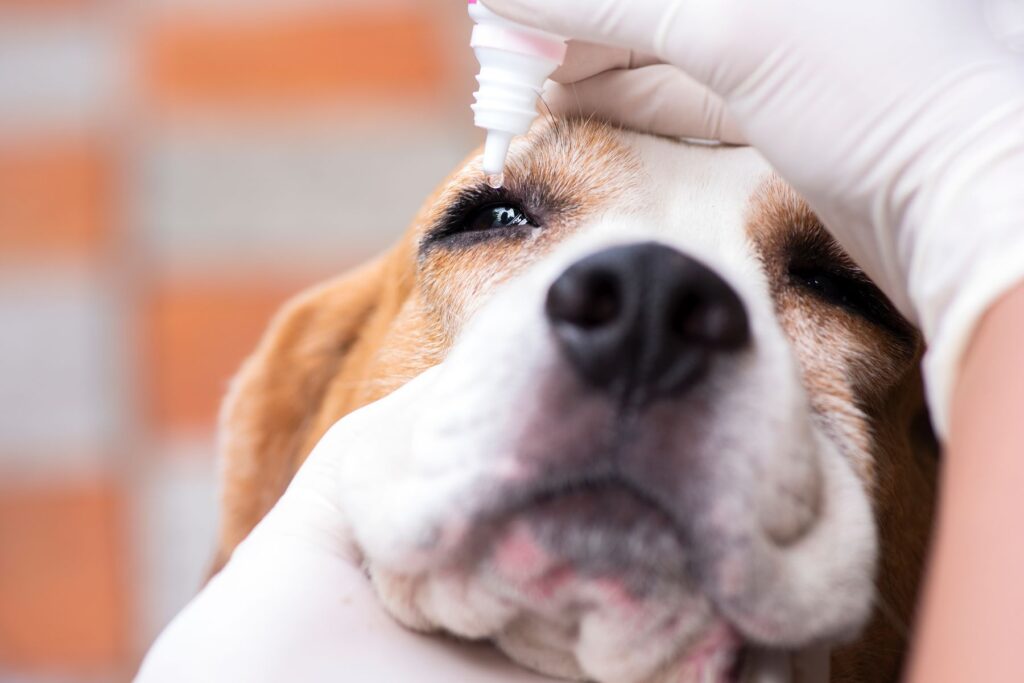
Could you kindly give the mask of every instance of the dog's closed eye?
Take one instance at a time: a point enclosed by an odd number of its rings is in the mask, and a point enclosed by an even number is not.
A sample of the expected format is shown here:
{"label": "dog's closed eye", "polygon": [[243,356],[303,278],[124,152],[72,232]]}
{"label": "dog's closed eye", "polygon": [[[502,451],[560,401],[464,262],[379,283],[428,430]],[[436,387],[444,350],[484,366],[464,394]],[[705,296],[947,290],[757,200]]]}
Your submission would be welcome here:
{"label": "dog's closed eye", "polygon": [[911,342],[913,335],[911,329],[889,300],[867,276],[823,231],[797,237],[790,248],[788,272],[790,283],[826,304],[839,308],[886,330],[900,340]]}
{"label": "dog's closed eye", "polygon": [[795,283],[803,287],[822,300],[870,319],[878,316],[884,307],[881,294],[872,283],[855,271],[842,272],[815,265],[795,265],[790,268],[790,274]]}

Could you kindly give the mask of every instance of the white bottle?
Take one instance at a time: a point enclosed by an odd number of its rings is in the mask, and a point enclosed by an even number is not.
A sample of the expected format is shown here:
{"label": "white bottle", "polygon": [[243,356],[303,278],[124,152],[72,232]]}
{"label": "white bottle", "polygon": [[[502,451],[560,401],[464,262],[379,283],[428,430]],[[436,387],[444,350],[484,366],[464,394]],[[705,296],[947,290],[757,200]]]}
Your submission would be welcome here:
{"label": "white bottle", "polygon": [[469,0],[469,14],[476,24],[472,34],[471,43],[481,67],[478,77],[479,89],[475,94],[476,101],[472,108],[475,114],[475,124],[487,131],[483,160],[483,170],[492,186],[501,186],[505,161],[513,137],[527,132],[537,115],[537,101],[547,79],[564,60],[567,47],[566,38],[518,24],[495,14],[476,0]]}

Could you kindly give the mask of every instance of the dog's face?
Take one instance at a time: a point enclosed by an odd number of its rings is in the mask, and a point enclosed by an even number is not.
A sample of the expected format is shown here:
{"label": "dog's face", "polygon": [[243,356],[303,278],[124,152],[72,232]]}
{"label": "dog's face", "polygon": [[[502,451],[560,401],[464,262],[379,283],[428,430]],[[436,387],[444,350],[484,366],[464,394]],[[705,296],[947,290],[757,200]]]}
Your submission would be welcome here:
{"label": "dog's face", "polygon": [[[883,595],[903,617],[909,612],[928,515],[932,470],[911,449],[910,424],[921,402],[915,367],[921,349],[917,334],[831,240],[811,212],[750,149],[704,148],[573,121],[541,124],[513,149],[504,189],[488,188],[474,160],[446,181],[399,248],[358,277],[321,290],[292,306],[243,374],[227,414],[227,549],[267,510],[314,439],[342,414],[391,390],[431,365],[444,364],[406,450],[347,458],[340,498],[381,599],[397,618],[416,628],[439,628],[467,637],[492,639],[515,659],[549,674],[603,681],[728,680],[744,647],[794,649],[849,640],[874,613],[879,542],[875,521],[903,523],[900,531],[882,529],[882,547],[906,546],[909,558],[882,563]],[[839,668],[854,676],[866,660],[855,656]],[[331,322],[340,309],[356,323]],[[920,495],[920,506],[907,506],[906,495]]]}

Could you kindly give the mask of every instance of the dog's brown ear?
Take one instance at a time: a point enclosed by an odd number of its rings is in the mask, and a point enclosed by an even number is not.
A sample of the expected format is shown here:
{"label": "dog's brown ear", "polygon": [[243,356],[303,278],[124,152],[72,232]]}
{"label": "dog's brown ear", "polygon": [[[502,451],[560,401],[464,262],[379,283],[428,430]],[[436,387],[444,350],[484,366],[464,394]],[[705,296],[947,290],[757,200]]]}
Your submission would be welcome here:
{"label": "dog's brown ear", "polygon": [[299,294],[277,313],[254,353],[246,360],[233,382],[220,412],[220,456],[222,460],[221,518],[217,552],[210,575],[220,570],[236,546],[277,501],[319,434],[311,433],[319,428],[317,417],[332,382],[347,361],[372,330],[387,324],[383,319],[394,314],[409,290],[408,273],[401,267],[405,244],[353,271]]}

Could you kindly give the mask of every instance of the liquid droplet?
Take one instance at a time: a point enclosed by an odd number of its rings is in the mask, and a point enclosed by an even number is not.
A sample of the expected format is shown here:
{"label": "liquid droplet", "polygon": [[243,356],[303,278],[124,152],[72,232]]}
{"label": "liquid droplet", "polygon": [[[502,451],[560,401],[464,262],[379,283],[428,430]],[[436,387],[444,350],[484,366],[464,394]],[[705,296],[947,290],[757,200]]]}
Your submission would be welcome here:
{"label": "liquid droplet", "polygon": [[485,175],[485,181],[488,186],[494,189],[500,189],[504,183],[504,174],[500,172],[499,173],[489,174]]}

